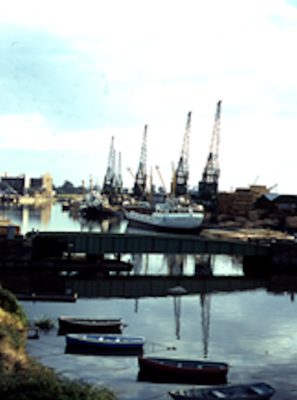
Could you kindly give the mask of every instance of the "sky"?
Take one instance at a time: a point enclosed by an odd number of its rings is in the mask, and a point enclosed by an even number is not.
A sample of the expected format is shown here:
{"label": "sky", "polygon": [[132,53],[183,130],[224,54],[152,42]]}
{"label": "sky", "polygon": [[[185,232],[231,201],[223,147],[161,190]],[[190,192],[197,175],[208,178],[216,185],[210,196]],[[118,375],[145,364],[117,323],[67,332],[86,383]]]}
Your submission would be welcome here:
{"label": "sky", "polygon": [[133,181],[128,168],[135,173],[139,165],[144,125],[148,124],[147,141],[147,170],[153,172],[153,181],[158,186],[162,184],[154,167],[159,166],[168,190],[172,173],[172,165],[176,165],[181,153],[188,111],[192,111],[189,157],[189,186],[198,186],[209,151],[217,102],[222,100],[219,154],[220,176],[219,187],[220,191],[230,191],[253,184],[265,185],[280,193],[297,194],[297,181],[294,174],[297,169],[296,145],[297,125],[297,58],[296,54],[297,30],[297,1],[281,0],[252,0],[245,2],[234,0],[108,0],[49,0],[12,0],[1,3],[0,24],[0,173],[36,177],[48,172],[52,175],[55,185],[61,185],[66,179],[77,185],[91,180],[102,186],[107,167],[112,136],[117,154],[121,153],[121,168],[125,187],[132,187]]}

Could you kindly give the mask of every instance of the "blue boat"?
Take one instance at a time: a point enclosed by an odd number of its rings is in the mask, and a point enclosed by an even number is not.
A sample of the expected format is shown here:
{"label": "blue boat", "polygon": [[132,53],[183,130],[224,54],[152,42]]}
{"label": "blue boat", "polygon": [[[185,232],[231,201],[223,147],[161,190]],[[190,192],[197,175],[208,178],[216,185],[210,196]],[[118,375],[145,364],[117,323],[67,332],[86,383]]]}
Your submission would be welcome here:
{"label": "blue boat", "polygon": [[66,334],[66,352],[70,353],[89,354],[107,354],[114,355],[118,354],[129,355],[137,355],[142,354],[145,341],[145,338],[141,336],[128,336],[117,334],[110,334],[106,335],[90,333],[90,334],[74,334]]}

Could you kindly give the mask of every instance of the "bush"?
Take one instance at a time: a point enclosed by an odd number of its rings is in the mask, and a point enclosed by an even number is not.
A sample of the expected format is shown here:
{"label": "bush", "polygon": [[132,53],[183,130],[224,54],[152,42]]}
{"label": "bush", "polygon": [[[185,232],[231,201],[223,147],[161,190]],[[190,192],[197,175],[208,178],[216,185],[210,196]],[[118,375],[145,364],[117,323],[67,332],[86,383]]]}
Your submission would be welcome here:
{"label": "bush", "polygon": [[6,374],[0,375],[0,398],[7,400],[41,400],[39,399],[48,400],[114,400],[116,399],[112,392],[104,388],[95,387],[87,383],[75,380],[75,381],[60,377],[52,370],[42,366],[36,365],[22,373],[14,374]]}
{"label": "bush", "polygon": [[[24,334],[27,323],[27,318],[22,308],[18,303],[14,295],[5,289],[0,288],[0,399],[11,400],[85,400],[115,400],[116,398],[112,392],[105,388],[96,387],[84,382],[76,380],[70,380],[59,376],[51,369],[34,362],[29,359],[25,351],[25,338]],[[51,320],[41,321],[45,329],[51,325]]]}
{"label": "bush", "polygon": [[16,298],[12,293],[5,289],[0,287],[0,308],[1,308],[10,313],[19,317],[21,321],[25,324],[27,323],[27,318],[23,309],[19,303],[18,302]]}
{"label": "bush", "polygon": [[34,321],[34,326],[42,330],[47,332],[55,328],[55,324],[53,320],[49,318],[45,317],[43,317],[39,319]]}
{"label": "bush", "polygon": [[0,356],[0,370],[6,369],[8,358],[14,365],[14,361],[18,364],[17,357],[24,359],[23,355],[25,344],[25,330],[27,319],[25,314],[22,308],[17,301],[16,297],[6,289],[0,288]]}

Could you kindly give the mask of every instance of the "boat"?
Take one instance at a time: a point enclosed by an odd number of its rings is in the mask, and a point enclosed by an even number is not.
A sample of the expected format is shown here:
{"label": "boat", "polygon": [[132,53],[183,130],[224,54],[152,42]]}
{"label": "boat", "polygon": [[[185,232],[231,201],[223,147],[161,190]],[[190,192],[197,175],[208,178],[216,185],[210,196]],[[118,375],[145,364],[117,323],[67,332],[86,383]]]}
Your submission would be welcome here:
{"label": "boat", "polygon": [[195,233],[200,232],[204,218],[203,206],[180,205],[173,199],[162,203],[156,204],[154,211],[148,214],[140,212],[123,210],[124,215],[128,222],[128,226],[162,232],[183,233]]}
{"label": "boat", "polygon": [[217,399],[232,400],[267,400],[271,398],[275,393],[275,389],[268,384],[264,382],[258,382],[254,383],[235,385],[229,385],[217,387],[201,388],[191,388],[168,392],[172,399],[177,400],[213,400]]}
{"label": "boat", "polygon": [[77,334],[74,333],[66,335],[66,352],[69,353],[90,354],[122,355],[138,355],[142,354],[145,341],[145,338],[141,336],[128,336],[117,334],[109,334],[105,335],[99,334]]}
{"label": "boat", "polygon": [[146,201],[135,201],[135,199],[132,203],[125,201],[127,202],[123,202],[122,207],[123,205],[123,210],[128,212],[133,211],[144,214],[151,214],[154,210],[154,208],[150,202]]}
{"label": "boat", "polygon": [[40,331],[38,327],[34,326],[28,326],[27,331],[27,339],[39,339],[40,333]]}
{"label": "boat", "polygon": [[204,360],[193,360],[173,358],[164,358],[139,356],[138,359],[139,372],[138,379],[146,381],[160,382],[201,383],[199,384],[208,383],[226,383],[226,378],[228,371],[228,364],[223,362],[215,362]]}
{"label": "boat", "polygon": [[105,319],[83,318],[79,318],[68,316],[60,316],[58,319],[59,329],[58,333],[61,335],[68,333],[121,333],[124,325],[122,319]]}
{"label": "boat", "polygon": [[79,208],[79,212],[82,218],[88,220],[92,220],[103,219],[113,217],[118,214],[118,209],[110,205],[107,199],[103,197],[100,193],[93,191],[87,195],[85,199],[81,204]]}
{"label": "boat", "polygon": [[38,301],[53,302],[76,302],[78,297],[78,293],[60,293],[62,294],[56,293],[37,293],[33,292],[31,293],[16,293],[15,295],[19,301],[30,301],[34,302]]}

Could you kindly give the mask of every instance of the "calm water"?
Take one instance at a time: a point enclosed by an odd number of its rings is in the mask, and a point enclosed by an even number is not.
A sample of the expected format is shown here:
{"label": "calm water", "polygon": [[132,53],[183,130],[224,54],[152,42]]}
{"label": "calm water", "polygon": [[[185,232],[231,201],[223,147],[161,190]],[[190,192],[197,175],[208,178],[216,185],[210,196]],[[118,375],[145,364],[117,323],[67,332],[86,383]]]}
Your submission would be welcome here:
{"label": "calm water", "polygon": [[[97,317],[122,317],[128,325],[125,329],[126,334],[146,336],[145,353],[163,356],[198,358],[205,357],[210,360],[227,361],[230,365],[228,383],[240,383],[254,381],[266,381],[275,387],[277,392],[273,399],[297,399],[297,378],[297,309],[292,292],[296,292],[292,284],[289,291],[283,291],[277,294],[260,289],[250,291],[187,295],[179,297],[169,296],[157,298],[124,299],[80,299],[75,303],[38,303],[22,302],[30,319],[37,319],[45,316],[56,320],[61,315],[69,315]],[[190,385],[145,383],[136,381],[138,370],[136,357],[89,356],[64,354],[65,338],[53,331],[48,334],[42,334],[39,340],[28,341],[28,351],[43,363],[72,378],[80,378],[96,384],[107,386],[114,390],[120,400],[153,399],[167,399],[167,390]],[[35,211],[31,213],[23,210],[5,210],[5,216],[20,224],[23,232],[33,229],[44,230],[102,230],[99,224],[88,227],[77,220],[70,219],[67,213],[62,213],[60,205],[56,205],[41,218],[41,212]],[[239,263],[227,257],[216,257],[212,260],[215,274],[223,274],[242,275]],[[166,271],[165,258],[161,255],[149,258],[149,269],[154,273]],[[186,271],[194,266],[189,257],[186,261]],[[114,224],[111,229],[124,230],[123,226]],[[169,350],[170,346],[177,350]]]}

